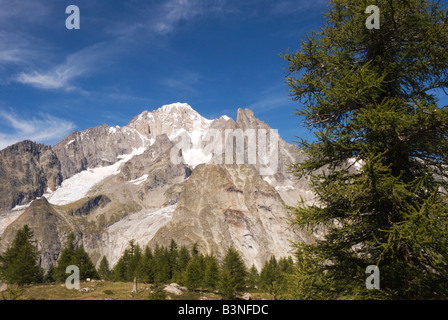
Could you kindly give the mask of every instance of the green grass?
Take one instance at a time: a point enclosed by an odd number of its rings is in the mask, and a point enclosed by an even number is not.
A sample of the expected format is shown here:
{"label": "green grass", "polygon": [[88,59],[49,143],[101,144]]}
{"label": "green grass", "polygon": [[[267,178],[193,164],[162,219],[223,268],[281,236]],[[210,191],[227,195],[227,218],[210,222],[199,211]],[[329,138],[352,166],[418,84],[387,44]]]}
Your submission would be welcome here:
{"label": "green grass", "polygon": [[[138,285],[138,293],[131,293],[133,286],[133,282],[117,282],[101,281],[89,282],[83,281],[79,284],[81,289],[88,288],[88,292],[79,291],[75,289],[71,290],[67,289],[65,285],[61,283],[55,284],[36,285],[24,287],[18,300],[148,300],[149,298],[151,285],[142,283]],[[178,296],[167,293],[167,300],[198,300],[204,297],[208,300],[220,300],[221,296],[215,292],[201,291],[193,291],[189,290]],[[267,300],[271,299],[270,295],[263,293],[256,293],[252,292],[253,299],[256,300],[266,299]]]}

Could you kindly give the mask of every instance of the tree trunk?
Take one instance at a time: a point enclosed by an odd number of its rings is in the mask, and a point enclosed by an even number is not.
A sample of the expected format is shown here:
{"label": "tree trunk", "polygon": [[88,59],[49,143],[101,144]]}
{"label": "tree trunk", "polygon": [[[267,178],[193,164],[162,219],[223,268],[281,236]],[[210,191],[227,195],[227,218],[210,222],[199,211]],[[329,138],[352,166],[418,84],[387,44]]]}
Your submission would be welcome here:
{"label": "tree trunk", "polygon": [[132,289],[131,293],[137,293],[137,277],[134,277],[134,282],[133,291]]}

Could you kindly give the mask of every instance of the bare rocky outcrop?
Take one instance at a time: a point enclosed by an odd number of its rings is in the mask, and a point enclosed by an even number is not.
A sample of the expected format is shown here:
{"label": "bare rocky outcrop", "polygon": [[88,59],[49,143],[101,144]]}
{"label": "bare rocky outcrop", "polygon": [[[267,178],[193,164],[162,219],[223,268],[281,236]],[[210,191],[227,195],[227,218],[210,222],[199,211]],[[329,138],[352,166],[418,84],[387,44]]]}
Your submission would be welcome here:
{"label": "bare rocky outcrop", "polygon": [[59,161],[57,157],[50,147],[27,140],[25,140],[8,147],[0,151],[0,211],[7,210],[19,205],[24,205],[28,203],[32,200],[43,195],[47,189],[54,190],[62,181],[61,169]]}
{"label": "bare rocky outcrop", "polygon": [[61,163],[61,169],[64,180],[88,168],[92,168],[114,164],[118,161],[118,157],[125,154],[131,154],[133,150],[149,145],[150,141],[135,130],[125,127],[110,127],[106,125],[88,129],[81,132],[75,131],[56,144],[53,149]]}
{"label": "bare rocky outcrop", "polygon": [[[24,211],[9,211],[0,218],[0,252],[10,244],[17,230],[27,223],[34,232],[41,254],[41,264],[46,270],[55,262],[69,232],[75,233],[77,243],[83,245],[96,264],[105,255],[113,266],[132,239],[142,246],[169,245],[172,238],[180,245],[190,246],[197,242],[202,253],[214,253],[221,259],[230,245],[239,250],[248,266],[255,264],[259,269],[270,256],[282,257],[291,254],[290,241],[312,241],[311,237],[301,230],[289,228],[288,220],[290,216],[284,204],[294,205],[298,199],[312,196],[306,178],[298,181],[288,171],[289,164],[304,160],[304,154],[296,147],[279,138],[277,172],[272,175],[260,175],[261,164],[221,164],[201,162],[203,143],[187,156],[184,150],[176,149],[179,134],[186,133],[192,139],[204,137],[211,128],[220,130],[224,139],[225,129],[263,129],[269,132],[269,125],[257,119],[251,110],[239,109],[236,121],[225,116],[208,121],[186,104],[178,103],[162,107],[152,112],[146,111],[137,116],[125,127],[110,127],[105,125],[70,134],[52,148],[25,142],[0,153],[0,176],[6,177],[10,184],[0,185],[0,202],[8,209],[15,205],[31,203]],[[78,196],[63,202],[61,196],[68,197],[70,191],[83,189],[74,187],[86,184],[86,177],[92,177],[97,171],[100,177]],[[59,188],[47,198],[39,198],[48,189]],[[176,164],[171,157],[175,153],[185,161]],[[20,172],[28,169],[32,174],[26,176]],[[247,137],[244,146],[247,156],[248,144]],[[73,175],[82,171],[89,175]],[[18,185],[13,184],[14,180],[19,181]],[[66,179],[61,186],[62,178]]]}
{"label": "bare rocky outcrop", "polygon": [[64,219],[43,196],[42,198],[33,201],[31,204],[19,218],[6,228],[2,236],[0,244],[0,252],[4,251],[12,242],[18,230],[22,228],[24,225],[28,225],[32,230],[40,252],[40,264],[44,269],[48,269],[56,260],[60,253],[63,242],[61,238],[67,236],[63,230],[66,229],[66,223]]}
{"label": "bare rocky outcrop", "polygon": [[297,240],[309,241],[307,234],[299,230],[288,228],[288,222],[289,214],[285,208],[282,200],[274,188],[261,178],[255,168],[250,165],[199,165],[194,171],[182,190],[177,207],[170,222],[161,228],[150,242],[153,247],[157,244],[168,246],[171,238],[181,245],[191,246],[198,242],[199,249],[205,253],[214,253],[219,258],[223,258],[227,249],[232,246],[243,253],[243,259],[249,267],[253,263],[260,268],[264,262],[272,256],[290,256],[290,240]]}

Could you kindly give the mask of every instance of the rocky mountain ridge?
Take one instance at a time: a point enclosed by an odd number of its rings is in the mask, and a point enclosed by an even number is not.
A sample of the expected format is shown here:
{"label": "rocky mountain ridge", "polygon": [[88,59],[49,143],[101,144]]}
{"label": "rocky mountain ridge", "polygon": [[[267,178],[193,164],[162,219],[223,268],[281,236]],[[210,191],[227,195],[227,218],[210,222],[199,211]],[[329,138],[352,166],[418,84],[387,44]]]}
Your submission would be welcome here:
{"label": "rocky mountain ridge", "polygon": [[[41,265],[47,269],[56,262],[66,237],[72,231],[79,245],[84,246],[96,263],[105,255],[113,266],[132,238],[142,246],[168,243],[172,239],[189,246],[196,242],[204,253],[214,252],[220,258],[228,247],[233,246],[240,250],[247,265],[255,264],[258,268],[271,256],[282,257],[290,254],[290,241],[314,241],[305,231],[288,229],[289,214],[284,204],[294,205],[301,197],[308,198],[312,196],[304,179],[297,181],[288,171],[289,164],[302,161],[304,155],[299,149],[276,136],[278,143],[276,174],[261,176],[260,171],[264,164],[259,161],[254,164],[239,164],[235,162],[228,164],[218,163],[206,150],[210,140],[206,139],[212,129],[226,143],[226,130],[263,130],[270,132],[270,126],[256,118],[250,109],[239,109],[236,121],[225,116],[212,120],[205,119],[187,104],[175,103],[150,112],[146,111],[137,116],[125,127],[110,127],[105,125],[70,134],[53,147],[40,147],[46,155],[33,160],[44,174],[28,201],[35,200],[28,204],[25,200],[10,202],[0,214],[0,252],[10,244],[17,230],[24,224],[28,224],[34,231],[41,255]],[[7,152],[10,158],[21,157],[25,152],[15,147]],[[191,143],[192,149],[179,149],[179,141],[186,136]],[[248,137],[244,137],[244,150],[247,161]],[[236,146],[238,142],[231,137],[230,143]],[[173,161],[173,155],[178,156],[182,161]],[[261,148],[260,140],[256,140],[256,148]],[[32,190],[35,185],[25,182]],[[32,181],[39,175],[30,175]],[[14,207],[19,204],[28,206]]]}

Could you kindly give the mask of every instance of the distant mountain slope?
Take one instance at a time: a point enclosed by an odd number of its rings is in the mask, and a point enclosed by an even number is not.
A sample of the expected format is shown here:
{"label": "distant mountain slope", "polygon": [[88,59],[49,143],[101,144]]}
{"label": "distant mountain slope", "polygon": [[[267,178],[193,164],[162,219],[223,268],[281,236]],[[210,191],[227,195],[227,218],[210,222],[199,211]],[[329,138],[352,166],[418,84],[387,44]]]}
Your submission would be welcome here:
{"label": "distant mountain slope", "polygon": [[43,195],[49,189],[54,190],[62,181],[60,162],[50,147],[27,140],[15,144],[0,151],[0,211],[10,209],[18,206],[27,204],[34,199]]}
{"label": "distant mountain slope", "polygon": [[[125,127],[110,127],[105,125],[70,134],[52,148],[38,145],[29,142],[1,151],[8,165],[2,166],[12,186],[14,177],[21,182],[13,188],[3,188],[1,197],[5,210],[17,205],[27,205],[0,214],[0,252],[9,245],[18,229],[26,223],[36,231],[35,236],[41,251],[41,265],[47,269],[56,262],[68,233],[74,232],[77,243],[83,245],[96,263],[105,255],[113,266],[132,239],[142,246],[170,243],[171,238],[190,247],[196,242],[203,253],[214,252],[220,259],[228,247],[233,246],[240,250],[247,265],[261,266],[271,255],[279,257],[290,254],[290,241],[313,241],[312,237],[303,231],[289,228],[286,204],[293,205],[302,197],[312,199],[307,179],[296,180],[288,170],[290,164],[302,161],[305,155],[297,147],[287,143],[267,124],[256,118],[250,109],[239,109],[236,121],[226,116],[211,120],[204,118],[187,104],[177,103],[139,114]],[[242,165],[237,160],[237,150],[244,153]],[[274,170],[271,174],[263,173],[263,169],[271,165]],[[21,171],[28,167],[32,175],[25,177]],[[249,163],[249,151],[254,153],[256,161]],[[223,154],[212,149],[220,143]],[[226,156],[231,156],[231,163],[226,163]],[[21,188],[25,190],[20,197],[17,193]],[[256,138],[247,135],[256,132]]]}

